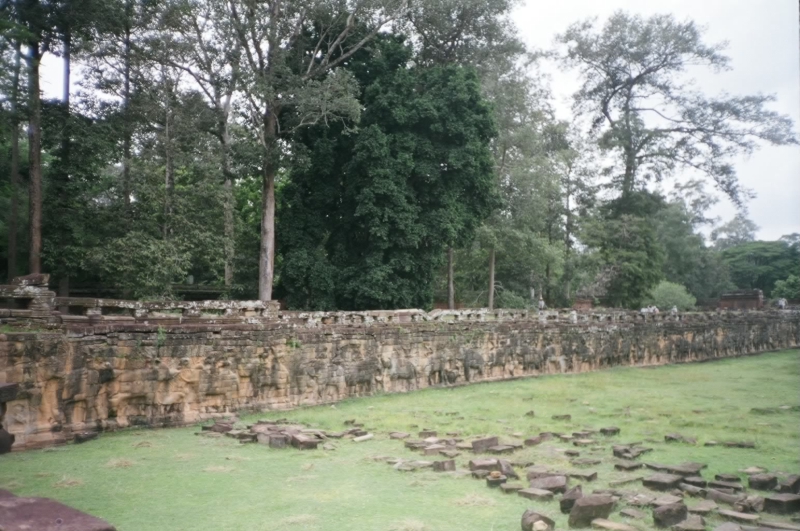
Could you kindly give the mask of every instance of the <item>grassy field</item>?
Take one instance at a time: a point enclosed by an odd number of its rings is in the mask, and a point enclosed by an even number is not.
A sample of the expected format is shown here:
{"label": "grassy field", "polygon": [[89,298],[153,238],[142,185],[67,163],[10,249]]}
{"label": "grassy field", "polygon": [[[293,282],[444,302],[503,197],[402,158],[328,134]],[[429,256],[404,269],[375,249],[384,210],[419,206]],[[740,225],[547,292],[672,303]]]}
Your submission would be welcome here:
{"label": "grassy field", "polygon": [[[487,434],[511,441],[550,430],[564,432],[615,425],[622,429],[621,436],[603,439],[603,450],[579,449],[582,457],[600,457],[599,480],[583,486],[586,493],[633,474],[614,471],[610,446],[614,443],[652,440],[653,451],[640,460],[672,464],[688,461],[706,462],[705,478],[755,465],[774,471],[800,473],[800,410],[796,407],[767,415],[753,413],[750,408],[800,406],[800,351],[789,351],[718,362],[654,368],[617,369],[591,374],[556,376],[351,400],[336,405],[246,417],[243,422],[284,417],[325,429],[341,431],[345,419],[357,419],[377,435],[368,442],[336,441],[336,451],[275,450],[261,445],[195,436],[197,428],[129,431],[102,435],[99,440],[86,444],[0,456],[0,488],[7,488],[19,495],[52,497],[114,523],[119,531],[300,531],[449,531],[518,531],[521,513],[530,506],[555,519],[559,528],[566,529],[566,516],[560,514],[557,501],[537,503],[487,488],[482,480],[431,471],[401,472],[373,458],[383,456],[423,459],[386,435],[393,430],[415,432],[424,427],[446,432],[458,431],[466,438]],[[567,470],[572,468],[563,452],[573,446],[559,441],[549,441],[517,452],[509,457]],[[706,441],[753,440],[757,450],[702,446]],[[697,446],[664,442],[664,434],[674,432],[699,439]],[[652,520],[628,522],[642,529],[652,528]],[[551,420],[557,414],[572,414],[570,423]],[[643,489],[638,482],[619,488],[630,492]],[[465,469],[470,455],[462,454],[456,462]],[[709,518],[709,529],[720,520]],[[611,519],[624,521],[615,511]],[[535,418],[524,415],[535,409]]]}

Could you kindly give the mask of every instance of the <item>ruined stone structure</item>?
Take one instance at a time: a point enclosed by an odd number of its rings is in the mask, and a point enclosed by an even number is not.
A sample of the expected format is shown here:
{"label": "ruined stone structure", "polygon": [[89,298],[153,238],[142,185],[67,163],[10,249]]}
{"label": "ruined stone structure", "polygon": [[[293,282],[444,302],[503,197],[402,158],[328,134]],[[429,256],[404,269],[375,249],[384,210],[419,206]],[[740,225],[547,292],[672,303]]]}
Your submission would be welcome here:
{"label": "ruined stone structure", "polygon": [[333,402],[349,397],[557,373],[573,373],[613,367],[700,361],[795,347],[800,343],[800,312],[735,312],[671,315],[619,312],[601,313],[464,310],[423,312],[418,310],[320,313],[282,312],[258,304],[212,301],[216,313],[204,313],[203,305],[160,312],[158,307],[110,300],[109,308],[127,308],[133,315],[106,314],[106,301],[56,301],[52,304],[92,309],[90,314],[67,316],[54,311],[31,324],[38,330],[0,333],[0,414],[3,427],[15,436],[14,450],[63,443],[79,433],[135,426],[178,426],[234,412],[289,408]]}

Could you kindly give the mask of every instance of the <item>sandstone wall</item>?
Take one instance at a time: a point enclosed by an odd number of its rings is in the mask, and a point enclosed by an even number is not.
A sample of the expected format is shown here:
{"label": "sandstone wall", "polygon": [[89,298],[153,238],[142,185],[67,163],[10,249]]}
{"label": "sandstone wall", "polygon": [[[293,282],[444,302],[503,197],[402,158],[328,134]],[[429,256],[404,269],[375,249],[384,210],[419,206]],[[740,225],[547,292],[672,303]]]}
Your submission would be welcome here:
{"label": "sandstone wall", "polygon": [[643,316],[629,313],[610,314],[475,312],[431,312],[408,311],[349,314],[294,314],[286,311],[277,317],[218,322],[164,318],[160,321],[62,324],[51,331],[0,334],[0,384],[19,384],[0,401],[3,427],[16,435],[15,450],[62,443],[82,431],[107,430],[137,425],[158,426],[180,425],[231,412],[289,408],[324,403],[379,392],[405,392],[423,388],[548,374],[591,371],[617,366],[692,362],[797,347],[800,342],[800,312],[757,312]]}

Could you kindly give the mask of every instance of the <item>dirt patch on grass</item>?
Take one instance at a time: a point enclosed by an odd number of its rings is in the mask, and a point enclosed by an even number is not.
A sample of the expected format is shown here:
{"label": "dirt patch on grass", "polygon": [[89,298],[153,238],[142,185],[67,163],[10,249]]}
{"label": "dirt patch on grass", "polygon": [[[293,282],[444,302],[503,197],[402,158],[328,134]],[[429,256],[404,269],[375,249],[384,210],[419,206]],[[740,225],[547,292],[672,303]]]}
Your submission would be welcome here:
{"label": "dirt patch on grass", "polygon": [[397,522],[391,525],[389,529],[391,531],[429,531],[429,528],[422,521],[414,519],[407,519],[400,522]]}
{"label": "dirt patch on grass", "polygon": [[128,468],[132,467],[135,463],[129,459],[119,458],[113,458],[106,463],[106,467],[113,468]]}
{"label": "dirt patch on grass", "polygon": [[290,526],[304,525],[308,525],[313,523],[317,520],[316,516],[309,514],[300,514],[287,517],[280,520],[280,524]]}
{"label": "dirt patch on grass", "polygon": [[234,469],[233,467],[219,466],[209,466],[204,469],[205,472],[220,473],[228,473],[233,471]]}
{"label": "dirt patch on grass", "polygon": [[83,480],[76,478],[71,478],[65,476],[59,481],[53,484],[54,487],[59,488],[69,488],[81,486],[84,484]]}
{"label": "dirt patch on grass", "polygon": [[492,499],[485,496],[474,494],[471,494],[455,500],[452,502],[456,505],[466,507],[485,507],[497,505],[496,504],[495,500]]}

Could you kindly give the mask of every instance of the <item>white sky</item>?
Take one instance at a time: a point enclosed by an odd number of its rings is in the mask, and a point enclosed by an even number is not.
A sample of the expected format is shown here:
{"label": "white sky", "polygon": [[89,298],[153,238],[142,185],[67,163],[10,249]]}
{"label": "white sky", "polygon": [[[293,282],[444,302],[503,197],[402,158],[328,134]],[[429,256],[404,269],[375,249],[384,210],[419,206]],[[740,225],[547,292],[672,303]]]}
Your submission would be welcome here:
{"label": "white sky", "polygon": [[[733,94],[767,93],[777,95],[777,101],[770,108],[793,117],[796,133],[800,119],[800,33],[798,0],[560,0],[549,2],[525,0],[513,16],[522,37],[531,48],[550,48],[556,34],[562,32],[573,22],[597,16],[600,24],[617,9],[647,16],[658,13],[672,13],[679,19],[691,19],[707,28],[706,41],[710,43],[729,41],[727,52],[732,61],[732,70],[718,74],[697,74],[698,88],[711,95],[723,90]],[[800,232],[800,146],[777,147],[765,146],[749,158],[736,161],[736,168],[742,183],[758,195],[749,204],[749,216],[761,228],[757,236],[761,239],[772,240],[789,233]],[[570,118],[571,95],[579,83],[574,75],[551,65],[547,70],[559,118]],[[710,213],[727,221],[735,215],[735,208],[723,199]]]}
{"label": "white sky", "polygon": [[[601,22],[616,10],[620,9],[646,16],[657,13],[673,13],[680,19],[690,18],[707,27],[706,42],[729,41],[727,53],[732,59],[733,70],[719,74],[697,74],[698,87],[711,95],[723,90],[733,94],[770,93],[778,96],[771,108],[794,118],[796,132],[800,121],[800,33],[798,0],[560,0],[548,2],[525,0],[514,12],[513,17],[525,42],[533,48],[550,48],[553,44],[555,35],[572,23],[590,17],[599,17]],[[765,146],[748,159],[737,160],[736,166],[741,182],[758,195],[749,204],[749,215],[760,227],[758,238],[771,240],[792,232],[800,232],[800,146],[778,147]],[[551,64],[547,69],[559,117],[568,119],[570,115],[570,96],[579,84],[575,76]],[[61,60],[47,54],[42,65],[42,88],[46,97],[59,97],[61,88]],[[729,202],[722,200],[710,214],[728,220],[734,216],[735,210]]]}

